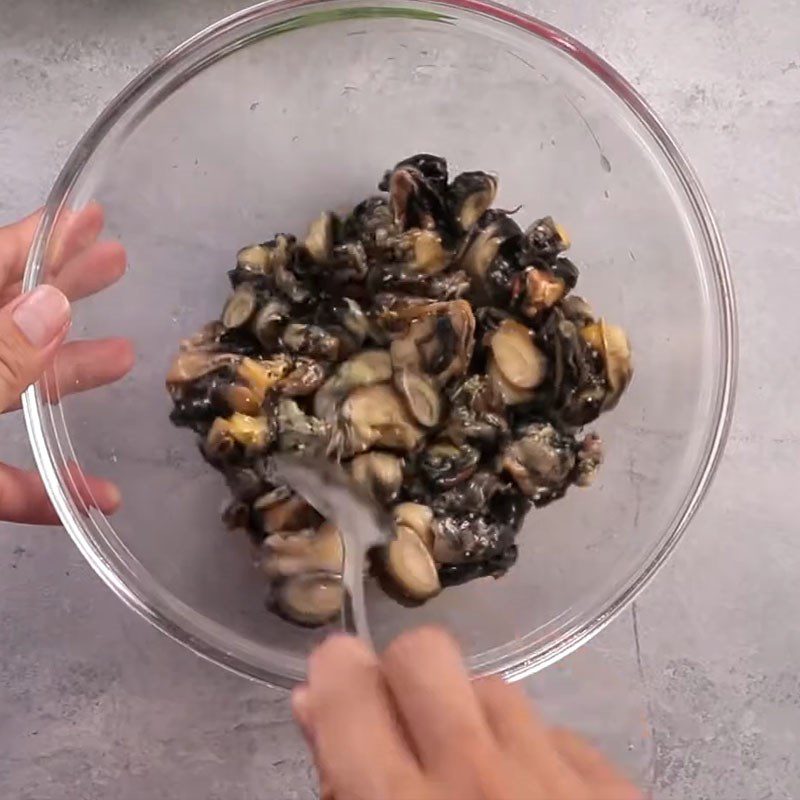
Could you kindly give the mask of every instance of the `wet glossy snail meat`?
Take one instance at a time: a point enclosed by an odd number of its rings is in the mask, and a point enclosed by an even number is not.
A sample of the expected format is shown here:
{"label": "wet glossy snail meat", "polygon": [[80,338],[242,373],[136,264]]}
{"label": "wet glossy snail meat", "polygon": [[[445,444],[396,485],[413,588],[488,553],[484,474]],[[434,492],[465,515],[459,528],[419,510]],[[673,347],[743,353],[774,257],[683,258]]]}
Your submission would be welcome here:
{"label": "wet glossy snail meat", "polygon": [[595,480],[605,454],[600,436],[580,429],[615,407],[632,379],[631,348],[624,330],[602,318],[575,290],[580,270],[565,254],[572,242],[564,227],[548,215],[522,224],[520,211],[496,207],[500,181],[492,171],[473,170],[451,175],[446,159],[425,152],[403,159],[385,172],[375,194],[345,213],[321,212],[300,236],[282,233],[239,249],[228,274],[231,288],[217,318],[181,343],[166,375],[174,423],[194,430],[204,459],[223,475],[232,496],[221,517],[228,528],[246,533],[269,585],[268,606],[287,620],[309,627],[335,620],[342,604],[342,539],[339,531],[276,478],[270,462],[275,451],[296,451],[343,462],[357,485],[394,518],[395,540],[372,559],[371,572],[390,594],[410,604],[425,602],[449,586],[485,576],[498,577],[513,566],[525,538],[517,537],[527,514],[563,496],[571,486],[588,486]]}

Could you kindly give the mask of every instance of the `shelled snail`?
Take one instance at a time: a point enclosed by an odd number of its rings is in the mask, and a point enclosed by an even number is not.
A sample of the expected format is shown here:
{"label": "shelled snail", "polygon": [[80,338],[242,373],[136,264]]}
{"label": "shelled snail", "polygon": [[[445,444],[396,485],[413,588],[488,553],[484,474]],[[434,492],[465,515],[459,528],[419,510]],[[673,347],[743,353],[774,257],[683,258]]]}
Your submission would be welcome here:
{"label": "shelled snail", "polygon": [[626,332],[598,317],[586,301],[573,293],[579,277],[577,266],[563,255],[571,243],[565,229],[547,216],[522,229],[511,212],[492,208],[499,181],[487,172],[465,172],[450,180],[445,159],[423,153],[399,162],[378,184],[385,194],[364,199],[344,219],[328,211],[313,222],[304,240],[285,233],[241,249],[229,274],[232,291],[217,319],[181,344],[167,375],[174,424],[195,430],[205,459],[224,475],[233,497],[223,516],[228,527],[248,533],[270,586],[270,607],[300,625],[320,625],[334,618],[340,609],[342,545],[339,531],[274,478],[269,455],[276,451],[307,451],[347,464],[354,480],[394,515],[397,537],[371,568],[389,592],[420,603],[450,585],[488,575],[499,577],[516,562],[516,536],[528,511],[562,497],[571,485],[589,486],[604,458],[600,437],[580,430],[616,405],[632,377],[631,354]]}

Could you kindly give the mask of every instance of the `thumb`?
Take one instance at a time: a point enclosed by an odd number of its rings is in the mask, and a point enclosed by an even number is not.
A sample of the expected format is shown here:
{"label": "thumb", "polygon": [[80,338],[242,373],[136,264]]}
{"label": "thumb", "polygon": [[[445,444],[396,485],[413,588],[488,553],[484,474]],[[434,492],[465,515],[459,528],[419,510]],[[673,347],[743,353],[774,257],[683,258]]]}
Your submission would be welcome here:
{"label": "thumb", "polygon": [[50,285],[41,285],[32,291],[17,298],[0,311],[0,411],[9,408],[24,390],[39,377],[50,364],[69,327],[71,316],[69,301],[61,291]]}

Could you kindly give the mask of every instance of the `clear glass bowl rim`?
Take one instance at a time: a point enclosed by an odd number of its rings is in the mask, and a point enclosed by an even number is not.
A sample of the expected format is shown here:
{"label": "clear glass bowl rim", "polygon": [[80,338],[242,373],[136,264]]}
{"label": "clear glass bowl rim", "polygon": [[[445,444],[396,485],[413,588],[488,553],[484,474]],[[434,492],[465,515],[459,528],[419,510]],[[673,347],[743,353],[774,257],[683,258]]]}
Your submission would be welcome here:
{"label": "clear glass bowl rim", "polygon": [[[679,514],[649,562],[594,619],[568,632],[544,651],[524,657],[517,654],[501,659],[492,672],[510,681],[521,679],[563,658],[597,634],[629,604],[653,578],[677,544],[707,492],[722,455],[732,419],[738,358],[736,303],[727,256],[716,220],[697,177],[671,135],[637,91],[606,61],[566,33],[531,16],[487,0],[433,0],[425,5],[455,12],[471,12],[511,26],[545,40],[580,63],[612,90],[647,128],[674,171],[694,215],[711,267],[708,277],[719,307],[718,331],[720,352],[714,422],[690,491]],[[87,530],[86,523],[74,513],[66,478],[61,474],[54,454],[61,451],[46,423],[46,387],[37,382],[23,394],[24,417],[35,461],[49,496],[71,538],[98,575],[130,607],[162,631],[203,658],[243,676],[288,689],[299,680],[253,664],[238,655],[201,639],[150,601],[143,587],[133,587],[105,555]],[[69,193],[92,153],[128,108],[151,89],[164,73],[188,63],[199,52],[224,41],[226,36],[237,28],[290,11],[316,6],[333,9],[349,7],[347,0],[268,0],[230,15],[204,29],[150,65],[111,101],[72,151],[48,196],[26,267],[22,291],[29,291],[39,283],[49,236]],[[406,8],[415,5],[418,0],[402,0],[398,5]]]}

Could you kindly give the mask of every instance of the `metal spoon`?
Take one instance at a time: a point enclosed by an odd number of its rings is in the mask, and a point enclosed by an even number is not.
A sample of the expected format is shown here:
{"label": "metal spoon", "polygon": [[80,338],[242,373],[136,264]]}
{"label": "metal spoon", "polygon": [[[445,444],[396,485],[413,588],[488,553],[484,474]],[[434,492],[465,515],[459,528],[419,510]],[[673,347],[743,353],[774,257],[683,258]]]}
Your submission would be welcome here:
{"label": "metal spoon", "polygon": [[376,547],[385,547],[395,537],[391,517],[373,502],[355,485],[347,472],[338,464],[323,458],[314,459],[297,455],[275,454],[271,460],[278,477],[302,497],[323,516],[336,526],[342,534],[344,548],[342,624],[345,631],[356,634],[372,646],[364,600],[364,568],[368,552]]}

